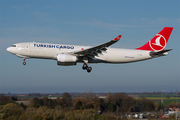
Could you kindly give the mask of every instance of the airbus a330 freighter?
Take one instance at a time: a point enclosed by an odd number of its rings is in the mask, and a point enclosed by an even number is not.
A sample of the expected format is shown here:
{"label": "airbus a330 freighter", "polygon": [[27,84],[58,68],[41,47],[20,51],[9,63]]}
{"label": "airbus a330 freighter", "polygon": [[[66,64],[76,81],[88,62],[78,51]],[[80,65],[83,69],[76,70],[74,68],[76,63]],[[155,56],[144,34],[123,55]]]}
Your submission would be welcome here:
{"label": "airbus a330 freighter", "polygon": [[92,46],[67,45],[44,43],[30,42],[13,44],[12,46],[7,48],[7,51],[19,57],[23,58],[23,65],[26,65],[25,59],[28,58],[49,59],[57,60],[57,65],[68,66],[75,65],[78,63],[84,63],[82,67],[83,70],[87,70],[87,72],[91,72],[92,68],[88,66],[88,63],[117,63],[115,64],[122,63],[127,63],[140,61],[154,58],[162,56],[168,55],[168,51],[172,50],[170,49],[165,50],[165,48],[171,33],[173,29],[172,27],[165,27],[149,41],[144,45],[141,47],[134,49],[128,49],[110,48],[108,47],[120,40],[121,36],[122,35],[120,35],[113,40],[110,41],[100,45],[92,47]]}

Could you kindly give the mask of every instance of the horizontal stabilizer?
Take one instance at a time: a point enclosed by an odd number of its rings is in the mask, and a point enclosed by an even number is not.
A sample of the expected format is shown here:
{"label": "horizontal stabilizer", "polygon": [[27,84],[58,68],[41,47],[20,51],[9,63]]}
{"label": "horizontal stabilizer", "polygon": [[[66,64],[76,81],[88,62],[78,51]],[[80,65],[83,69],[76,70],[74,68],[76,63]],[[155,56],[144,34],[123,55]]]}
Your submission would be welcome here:
{"label": "horizontal stabilizer", "polygon": [[164,55],[168,55],[164,53],[166,53],[167,52],[173,50],[171,49],[166,49],[168,50],[158,51],[159,52],[152,51],[150,52],[150,56],[155,57]]}

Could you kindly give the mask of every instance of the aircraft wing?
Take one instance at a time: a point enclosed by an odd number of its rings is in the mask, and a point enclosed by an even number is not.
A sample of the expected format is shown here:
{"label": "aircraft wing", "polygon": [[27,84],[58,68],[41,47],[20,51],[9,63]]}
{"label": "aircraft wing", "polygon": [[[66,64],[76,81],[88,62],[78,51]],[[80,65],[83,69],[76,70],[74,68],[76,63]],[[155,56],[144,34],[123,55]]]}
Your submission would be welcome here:
{"label": "aircraft wing", "polygon": [[102,54],[102,52],[107,50],[107,46],[108,47],[120,40],[121,36],[120,34],[119,36],[115,38],[115,39],[103,44],[97,46],[82,50],[73,52],[71,53],[74,54],[77,56],[85,56],[93,59],[95,57],[93,56],[98,56],[98,54]]}

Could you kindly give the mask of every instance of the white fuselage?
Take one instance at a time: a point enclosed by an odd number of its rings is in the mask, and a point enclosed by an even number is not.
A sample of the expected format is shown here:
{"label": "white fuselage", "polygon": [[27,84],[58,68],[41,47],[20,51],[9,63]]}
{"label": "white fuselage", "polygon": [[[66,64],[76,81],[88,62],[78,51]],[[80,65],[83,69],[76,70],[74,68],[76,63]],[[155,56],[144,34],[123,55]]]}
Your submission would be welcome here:
{"label": "white fuselage", "polygon": [[[33,58],[48,59],[52,59],[57,60],[57,54],[65,53],[63,54],[70,53],[76,51],[80,51],[84,49],[90,48],[92,46],[85,46],[69,45],[55,44],[43,43],[30,42],[26,43],[21,43],[15,44],[11,47],[7,48],[7,50],[13,54],[17,55],[18,57],[27,58]],[[95,56],[95,59],[97,60],[89,60],[88,63],[123,63],[134,62],[149,59],[153,58],[149,55],[150,51],[139,50],[129,49],[108,48],[106,48],[108,49],[97,56]],[[83,62],[82,60],[78,60],[77,62]]]}

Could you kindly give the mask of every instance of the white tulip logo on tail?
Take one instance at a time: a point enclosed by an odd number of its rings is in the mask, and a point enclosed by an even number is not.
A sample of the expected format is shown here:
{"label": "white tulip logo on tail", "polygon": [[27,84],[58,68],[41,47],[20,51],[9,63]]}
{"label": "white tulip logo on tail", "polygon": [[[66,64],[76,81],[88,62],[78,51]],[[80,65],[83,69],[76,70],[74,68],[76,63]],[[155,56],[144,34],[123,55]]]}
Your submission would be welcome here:
{"label": "white tulip logo on tail", "polygon": [[155,51],[160,51],[164,50],[164,49],[166,46],[166,41],[165,37],[159,34],[157,34],[153,39],[149,41],[149,44],[152,50],[153,49]]}
{"label": "white tulip logo on tail", "polygon": [[158,46],[163,47],[160,43],[160,38],[162,37],[158,37],[157,39],[156,37],[155,43],[151,43]]}

